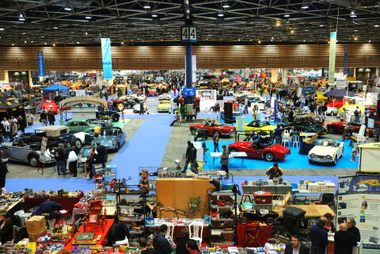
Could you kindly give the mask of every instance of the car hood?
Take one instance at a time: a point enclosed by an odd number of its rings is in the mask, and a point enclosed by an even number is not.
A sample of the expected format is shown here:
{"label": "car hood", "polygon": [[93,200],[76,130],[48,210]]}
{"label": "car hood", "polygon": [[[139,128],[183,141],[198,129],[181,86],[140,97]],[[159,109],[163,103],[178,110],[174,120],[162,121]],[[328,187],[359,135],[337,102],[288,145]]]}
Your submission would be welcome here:
{"label": "car hood", "polygon": [[318,146],[314,146],[309,152],[309,154],[314,154],[320,156],[325,156],[329,155],[331,156],[335,154],[337,152],[338,148],[338,147],[319,146]]}
{"label": "car hood", "polygon": [[117,137],[115,136],[99,136],[97,139],[97,141],[99,141],[101,145],[105,146],[106,147],[115,147],[114,142],[117,141]]}

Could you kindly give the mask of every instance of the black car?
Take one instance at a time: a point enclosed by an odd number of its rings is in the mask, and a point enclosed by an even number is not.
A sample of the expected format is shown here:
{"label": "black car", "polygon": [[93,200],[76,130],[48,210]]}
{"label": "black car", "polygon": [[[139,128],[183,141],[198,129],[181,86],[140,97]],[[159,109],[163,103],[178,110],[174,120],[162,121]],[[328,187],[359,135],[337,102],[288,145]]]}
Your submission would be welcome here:
{"label": "black car", "polygon": [[120,118],[120,114],[116,111],[112,110],[106,110],[102,108],[98,108],[98,112],[96,112],[96,118],[102,120],[110,119],[114,122],[118,122]]}
{"label": "black car", "polygon": [[328,133],[326,128],[325,128],[320,124],[316,122],[310,121],[293,121],[293,122],[284,126],[285,130],[289,130],[293,128],[298,132],[315,133],[317,133],[319,137]]}
{"label": "black car", "polygon": [[[47,147],[49,148],[53,148],[57,147],[59,143],[63,143],[67,141],[70,145],[75,145],[80,150],[82,146],[82,142],[72,134],[70,133],[66,133],[56,137],[46,137],[48,138]],[[39,132],[41,133],[36,132],[38,133],[26,133],[19,136],[18,139],[21,142],[27,144],[34,144],[39,143],[39,145],[42,141],[42,138],[47,135],[43,132]]]}

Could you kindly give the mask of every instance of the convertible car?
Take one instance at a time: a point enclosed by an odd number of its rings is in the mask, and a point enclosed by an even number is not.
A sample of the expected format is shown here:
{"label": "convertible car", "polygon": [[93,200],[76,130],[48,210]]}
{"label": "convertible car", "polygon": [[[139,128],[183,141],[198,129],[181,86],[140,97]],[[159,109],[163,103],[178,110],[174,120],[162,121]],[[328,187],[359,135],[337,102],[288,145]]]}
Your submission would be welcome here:
{"label": "convertible car", "polygon": [[336,165],[338,159],[342,157],[343,157],[344,147],[344,142],[340,142],[331,140],[317,140],[315,146],[309,151],[308,155],[309,163],[311,164],[316,163],[329,164]]}
{"label": "convertible car", "polygon": [[208,135],[213,136],[216,132],[220,133],[218,134],[224,136],[228,136],[230,135],[236,131],[236,129],[234,126],[224,125],[220,124],[220,123],[213,120],[207,120],[202,123],[199,123],[191,125],[189,127],[191,134],[193,134],[193,136],[197,129],[198,130],[206,130],[208,133]]}
{"label": "convertible car", "polygon": [[19,162],[26,163],[33,167],[37,167],[39,161],[44,161],[45,164],[51,164],[55,163],[54,157],[52,152],[48,149],[44,154],[40,151],[41,147],[41,143],[34,143],[28,144],[17,138],[13,142],[9,143],[3,143],[0,148],[6,155],[9,159],[9,161]]}
{"label": "convertible car", "polygon": [[121,128],[117,127],[113,127],[111,128],[104,128],[102,129],[100,134],[97,138],[97,141],[101,143],[100,144],[104,146],[110,151],[118,151],[125,142],[126,137]]}
{"label": "convertible car", "polygon": [[290,149],[287,148],[278,144],[261,144],[253,142],[239,141],[240,142],[235,142],[229,145],[228,148],[230,152],[246,152],[248,158],[259,159],[263,159],[267,161],[280,161],[284,160],[285,156],[290,153]]}
{"label": "convertible car", "polygon": [[264,132],[268,134],[271,134],[276,128],[276,126],[271,125],[267,122],[253,121],[249,122],[251,123],[245,124],[244,129],[245,132],[254,132],[252,131],[259,133]]}
{"label": "convertible car", "polygon": [[167,93],[164,93],[158,96],[159,101],[160,100],[171,100],[171,95]]}
{"label": "convertible car", "polygon": [[[352,123],[348,123],[343,121],[334,121],[336,122],[332,122],[326,125],[327,129],[330,134],[343,134],[346,127],[350,128],[349,129],[348,131],[351,133],[358,133],[361,126],[361,124]],[[367,128],[366,131],[368,136],[370,137],[374,137],[376,134],[376,129],[371,128]]]}
{"label": "convertible car", "polygon": [[170,100],[166,100],[162,99],[159,102],[159,103],[157,107],[157,111],[160,112],[168,112],[170,113],[171,108],[171,104]]}
{"label": "convertible car", "polygon": [[89,132],[93,131],[96,126],[96,124],[92,124],[84,120],[70,120],[64,125],[67,126],[69,129],[70,133],[85,132]]}

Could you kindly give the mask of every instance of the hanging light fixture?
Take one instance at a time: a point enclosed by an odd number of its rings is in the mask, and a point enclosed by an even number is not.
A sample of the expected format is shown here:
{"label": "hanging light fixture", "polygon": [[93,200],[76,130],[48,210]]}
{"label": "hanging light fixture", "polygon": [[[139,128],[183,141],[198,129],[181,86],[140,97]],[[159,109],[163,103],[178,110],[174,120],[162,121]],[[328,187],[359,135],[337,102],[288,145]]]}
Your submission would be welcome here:
{"label": "hanging light fixture", "polygon": [[357,16],[355,12],[353,11],[351,11],[350,16],[352,18],[356,18]]}
{"label": "hanging light fixture", "polygon": [[13,76],[17,77],[21,75],[20,74],[17,70],[16,72],[14,72]]}

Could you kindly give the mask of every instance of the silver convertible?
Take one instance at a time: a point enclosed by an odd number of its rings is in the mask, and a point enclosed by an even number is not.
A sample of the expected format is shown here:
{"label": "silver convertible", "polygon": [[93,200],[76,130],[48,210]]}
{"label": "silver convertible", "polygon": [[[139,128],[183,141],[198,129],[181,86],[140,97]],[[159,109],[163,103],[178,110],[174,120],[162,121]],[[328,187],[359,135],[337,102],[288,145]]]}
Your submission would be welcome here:
{"label": "silver convertible", "polygon": [[26,163],[34,167],[38,167],[38,162],[42,162],[45,164],[51,164],[55,163],[54,157],[52,153],[48,150],[44,153],[40,152],[41,147],[41,143],[35,143],[27,144],[17,139],[12,142],[7,142],[2,144],[0,148],[6,155],[9,159],[9,161]]}

